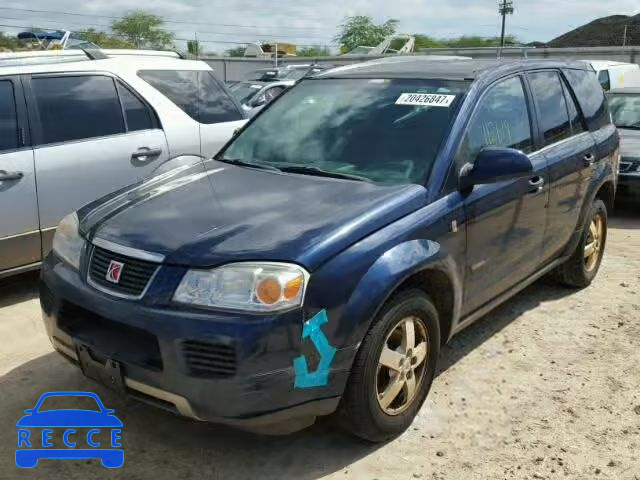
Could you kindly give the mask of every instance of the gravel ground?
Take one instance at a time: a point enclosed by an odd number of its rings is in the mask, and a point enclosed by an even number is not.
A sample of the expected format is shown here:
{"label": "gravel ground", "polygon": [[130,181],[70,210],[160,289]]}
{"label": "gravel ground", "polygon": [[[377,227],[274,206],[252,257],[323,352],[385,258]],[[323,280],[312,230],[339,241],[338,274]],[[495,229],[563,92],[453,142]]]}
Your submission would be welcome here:
{"label": "gravel ground", "polygon": [[[543,279],[456,337],[444,350],[440,370],[428,399],[410,430],[390,443],[372,447],[342,433],[326,419],[307,430],[288,437],[263,437],[211,425],[195,423],[135,402],[126,402],[80,376],[78,371],[52,352],[40,323],[36,276],[31,274],[0,285],[0,478],[85,479],[101,478],[152,479],[332,478],[349,479],[591,479],[640,480],[640,213],[638,208],[619,211],[611,220],[607,250],[599,276],[591,287],[575,293]],[[54,390],[87,390],[97,392],[105,404],[123,420],[124,468],[106,471],[97,461],[42,460],[34,470],[17,469],[13,457],[17,433],[15,424],[24,409],[33,407],[41,393]]]}

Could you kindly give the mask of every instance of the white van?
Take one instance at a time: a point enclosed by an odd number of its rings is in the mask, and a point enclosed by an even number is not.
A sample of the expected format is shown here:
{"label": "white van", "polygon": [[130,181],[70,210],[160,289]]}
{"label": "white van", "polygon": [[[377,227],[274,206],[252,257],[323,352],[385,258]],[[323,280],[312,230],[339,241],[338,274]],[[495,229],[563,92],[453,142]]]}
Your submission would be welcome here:
{"label": "white van", "polygon": [[628,87],[640,87],[640,65],[636,64],[612,61],[590,60],[585,60],[595,69],[599,82],[605,91],[613,89]]}

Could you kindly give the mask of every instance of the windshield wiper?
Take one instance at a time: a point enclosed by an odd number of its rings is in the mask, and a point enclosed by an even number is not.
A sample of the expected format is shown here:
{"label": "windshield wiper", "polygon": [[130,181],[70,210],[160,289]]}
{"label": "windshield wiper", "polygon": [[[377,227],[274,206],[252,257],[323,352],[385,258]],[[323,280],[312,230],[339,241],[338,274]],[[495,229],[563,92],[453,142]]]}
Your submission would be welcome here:
{"label": "windshield wiper", "polygon": [[279,168],[282,172],[312,175],[323,177],[327,177],[345,179],[366,182],[372,182],[369,178],[352,174],[343,173],[324,170],[317,167],[305,166],[283,166]]}
{"label": "windshield wiper", "polygon": [[222,162],[238,166],[253,168],[266,170],[273,171],[281,171],[281,169],[271,165],[250,162],[239,159],[233,158],[228,158],[220,157],[215,160]]}

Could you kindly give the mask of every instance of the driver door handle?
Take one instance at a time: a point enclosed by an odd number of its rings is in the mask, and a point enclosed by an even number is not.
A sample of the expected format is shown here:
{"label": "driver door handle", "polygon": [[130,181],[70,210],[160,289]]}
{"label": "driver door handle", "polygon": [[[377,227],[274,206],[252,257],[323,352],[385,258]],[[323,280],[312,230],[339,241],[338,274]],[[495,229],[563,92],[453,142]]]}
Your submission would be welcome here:
{"label": "driver door handle", "polygon": [[22,179],[24,175],[23,172],[9,172],[2,170],[0,170],[0,181],[13,181]]}
{"label": "driver door handle", "polygon": [[131,158],[135,160],[143,161],[143,162],[159,156],[162,152],[162,148],[151,149],[147,147],[142,147],[136,151],[131,154]]}
{"label": "driver door handle", "polygon": [[529,185],[529,193],[534,194],[536,194],[542,191],[544,187],[544,182],[545,184],[544,178],[541,176],[535,176],[530,179],[528,183]]}

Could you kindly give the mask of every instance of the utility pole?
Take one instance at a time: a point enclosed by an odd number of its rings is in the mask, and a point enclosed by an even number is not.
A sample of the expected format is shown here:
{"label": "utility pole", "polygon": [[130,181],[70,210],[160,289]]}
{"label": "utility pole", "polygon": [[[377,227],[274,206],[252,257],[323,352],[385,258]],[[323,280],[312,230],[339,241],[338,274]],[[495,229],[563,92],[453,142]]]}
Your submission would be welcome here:
{"label": "utility pole", "polygon": [[502,17],[501,39],[500,44],[500,53],[504,46],[505,40],[505,36],[506,14],[514,14],[513,0],[502,0],[499,4],[499,12]]}
{"label": "utility pole", "polygon": [[622,47],[626,46],[627,39],[627,35],[628,25],[625,25],[624,27],[623,40]]}

